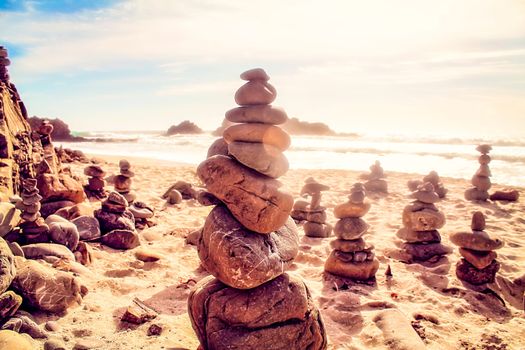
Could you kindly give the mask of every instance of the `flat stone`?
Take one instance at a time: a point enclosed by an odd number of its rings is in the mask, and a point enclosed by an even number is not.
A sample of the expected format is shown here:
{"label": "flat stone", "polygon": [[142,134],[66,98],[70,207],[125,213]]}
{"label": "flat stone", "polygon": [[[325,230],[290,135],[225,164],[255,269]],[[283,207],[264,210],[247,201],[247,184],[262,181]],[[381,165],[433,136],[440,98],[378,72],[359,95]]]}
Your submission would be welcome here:
{"label": "flat stone", "polygon": [[228,149],[226,141],[222,137],[215,140],[208,149],[206,158],[209,158],[215,155],[222,155],[227,156],[228,154]]}
{"label": "flat stone", "polygon": [[367,202],[359,203],[346,202],[348,203],[338,204],[340,205],[335,206],[334,211],[334,216],[337,218],[359,218],[365,215],[369,211],[371,204]]}
{"label": "flat stone", "polygon": [[434,205],[436,204],[424,203],[420,201],[416,200],[412,202],[409,205],[405,206],[404,211],[415,212],[420,211],[424,209],[426,209],[438,212],[440,210]]}
{"label": "flat stone", "polygon": [[128,203],[124,196],[123,196],[119,193],[115,191],[112,191],[108,196],[108,197],[105,202],[113,203],[117,205],[127,207],[128,205]]}
{"label": "flat stone", "polygon": [[198,250],[201,262],[207,271],[229,286],[240,289],[248,289],[256,287],[282,274],[284,270],[293,260],[298,252],[298,233],[294,221],[289,217],[284,225],[274,232],[263,234],[252,232],[242,226],[224,206],[217,206],[209,214],[204,225],[202,236],[199,241]]}
{"label": "flat stone", "polygon": [[192,326],[203,349],[215,349],[219,350],[234,349],[273,349],[277,350],[298,349],[320,350],[327,348],[327,339],[322,318],[313,301],[307,288],[301,279],[287,274],[283,274],[278,277],[256,288],[241,290],[228,287],[212,277],[207,277],[198,282],[188,299],[188,308]]}
{"label": "flat stone", "polygon": [[472,178],[471,182],[474,187],[479,191],[487,191],[492,187],[491,182],[489,177],[483,176],[474,175]]}
{"label": "flat stone", "polygon": [[23,297],[25,303],[40,310],[55,313],[61,313],[71,306],[80,302],[82,298],[84,288],[77,278],[68,273],[60,271],[42,264],[33,260],[26,260],[19,258],[16,263],[18,272],[12,284],[12,288]]}
{"label": "flat stone", "polygon": [[316,238],[325,238],[330,237],[332,229],[332,226],[328,224],[313,222],[306,222],[303,227],[305,235],[306,236]]}
{"label": "flat stone", "polygon": [[437,230],[425,231],[415,231],[405,227],[403,227],[397,231],[396,236],[405,241],[409,243],[424,243],[422,242],[431,243],[437,243],[441,242],[441,236]]}
{"label": "flat stone", "polygon": [[73,350],[85,350],[96,349],[100,349],[106,346],[106,344],[100,340],[96,339],[90,339],[84,338],[76,341],[75,345],[73,346]]}
{"label": "flat stone", "polygon": [[324,224],[326,223],[327,215],[325,210],[320,210],[322,211],[308,211],[306,215],[306,220],[312,223]]}
{"label": "flat stone", "polygon": [[134,215],[135,219],[148,219],[154,216],[154,212],[153,209],[146,204],[142,202],[135,202],[127,209]]}
{"label": "flat stone", "polygon": [[486,190],[482,191],[474,187],[466,190],[464,194],[465,199],[471,201],[485,201],[489,198],[489,194]]}
{"label": "flat stone", "polygon": [[478,269],[483,269],[487,267],[491,264],[493,260],[497,258],[497,253],[493,251],[480,251],[472,250],[465,248],[459,248],[459,253],[471,264]]}
{"label": "flat stone", "polygon": [[347,240],[337,239],[330,241],[330,245],[333,249],[341,251],[347,253],[351,253],[361,251],[367,252],[373,250],[374,246],[365,242],[362,238],[354,240]]}
{"label": "flat stone", "polygon": [[20,334],[16,332],[9,330],[0,330],[0,349],[5,350],[34,350],[36,345],[31,338],[31,337],[25,334]]}
{"label": "flat stone", "polygon": [[103,234],[117,229],[135,231],[135,222],[133,214],[128,210],[124,211],[122,214],[110,213],[104,211],[99,209],[95,211],[94,216],[99,221],[100,229]]}
{"label": "flat stone", "polygon": [[49,225],[49,235],[52,241],[56,243],[61,244],[67,247],[72,251],[74,251],[78,244],[80,236],[76,225],[70,222],[57,222]]}
{"label": "flat stone", "polygon": [[419,211],[413,212],[405,209],[402,214],[402,218],[404,226],[415,231],[430,231],[442,228],[445,223],[445,217],[443,213],[428,209],[424,209]]}
{"label": "flat stone", "polygon": [[410,197],[424,203],[431,204],[438,202],[440,198],[434,190],[433,186],[431,191],[417,191],[411,194]]}
{"label": "flat stone", "polygon": [[290,215],[296,222],[305,221],[307,217],[308,212],[303,210],[292,210],[290,214]]}
{"label": "flat stone", "polygon": [[102,191],[106,185],[106,181],[102,178],[93,177],[88,180],[88,184],[87,188],[92,191]]}
{"label": "flat stone", "polygon": [[490,238],[486,232],[482,231],[475,231],[471,233],[469,232],[460,232],[454,233],[449,236],[450,241],[455,244],[461,247],[474,250],[481,251],[490,251],[499,249],[504,246],[504,242],[498,239],[494,239]]}
{"label": "flat stone", "polygon": [[479,211],[478,211],[473,214],[471,222],[471,229],[474,231],[482,231],[484,230],[486,226],[485,217],[483,213]]}
{"label": "flat stone", "polygon": [[269,105],[255,105],[257,106],[237,107],[226,112],[225,116],[228,121],[235,123],[259,123],[277,125],[285,123],[288,119],[287,113],[282,108]]}
{"label": "flat stone", "polygon": [[140,245],[140,241],[137,233],[133,230],[115,229],[106,234],[101,237],[101,243],[115,249],[120,249],[125,250],[134,248]]}
{"label": "flat stone", "polygon": [[16,267],[14,261],[14,256],[11,251],[11,250],[4,239],[0,237],[0,294],[6,291],[9,287],[16,275]]}
{"label": "flat stone", "polygon": [[263,144],[272,146],[282,151],[284,151],[289,148],[291,141],[290,136],[281,128],[270,124],[254,123],[244,123],[242,124],[236,124],[231,126],[224,130],[223,135],[224,140],[229,144],[235,142],[263,143]]}
{"label": "flat stone", "polygon": [[306,210],[309,206],[309,202],[307,201],[302,200],[298,200],[294,202],[293,209],[296,210],[305,211],[306,213]]}
{"label": "flat stone", "polygon": [[337,221],[334,230],[335,235],[340,239],[349,240],[354,240],[359,238],[363,236],[367,232],[369,225],[365,221],[360,218],[345,218]]}
{"label": "flat stone", "polygon": [[332,274],[352,279],[358,281],[366,281],[374,278],[379,266],[379,262],[376,258],[370,261],[356,262],[346,262],[341,259],[337,250],[333,250],[325,262],[324,270]]}
{"label": "flat stone", "polygon": [[275,231],[282,227],[288,219],[293,203],[293,198],[290,194],[279,191],[280,183],[276,180],[263,176],[228,157],[220,156],[214,156],[201,163],[198,167],[197,174],[206,186],[207,190],[213,194],[225,204],[233,215],[242,225],[250,230],[261,233],[267,233]]}
{"label": "flat stone", "polygon": [[273,178],[277,178],[283,175],[288,171],[289,165],[287,158],[284,155],[278,148],[260,143],[238,142],[233,142],[228,145],[229,154],[242,164],[260,173]]}
{"label": "flat stone", "polygon": [[276,91],[274,87],[270,84],[266,82],[259,80],[253,80],[255,81],[250,81],[241,86],[235,93],[235,101],[238,105],[242,106],[259,105],[266,105],[270,104],[275,100],[276,96]]}
{"label": "flat stone", "polygon": [[492,150],[492,146],[488,144],[482,144],[478,146],[477,145],[476,150],[479,152],[483,154],[487,154]]}
{"label": "flat stone", "polygon": [[101,178],[105,177],[106,173],[99,165],[90,165],[85,168],[84,169],[84,174],[88,176],[97,178]]}
{"label": "flat stone", "polygon": [[90,216],[80,216],[80,217],[73,219],[72,222],[76,227],[78,231],[79,235],[79,239],[82,241],[90,241],[98,239],[101,235],[101,231],[99,222],[96,217]]}
{"label": "flat stone", "polygon": [[241,74],[240,77],[243,80],[251,81],[256,80],[268,81],[270,78],[264,70],[265,69],[259,68],[255,68],[246,71]]}
{"label": "flat stone", "polygon": [[134,252],[134,254],[137,259],[141,261],[148,262],[154,262],[160,260],[163,256],[159,253],[153,250],[143,247],[138,247]]}
{"label": "flat stone", "polygon": [[25,259],[38,259],[50,256],[67,259],[74,261],[75,258],[71,250],[65,246],[61,244],[49,243],[37,243],[25,245],[21,247],[24,253]]}
{"label": "flat stone", "polygon": [[451,248],[440,243],[404,243],[402,246],[406,253],[408,253],[414,260],[419,261],[425,261],[430,259],[435,256],[439,256],[449,254],[453,252]]}
{"label": "flat stone", "polygon": [[372,192],[387,193],[388,191],[388,185],[386,181],[387,180],[379,179],[373,179],[364,183],[364,185],[367,191]]}
{"label": "flat stone", "polygon": [[478,269],[463,258],[456,264],[456,275],[460,280],[465,281],[471,284],[475,285],[479,285],[487,283],[493,283],[495,279],[495,275],[500,268],[500,264],[494,259],[490,265],[483,269]]}
{"label": "flat stone", "polygon": [[500,191],[496,191],[489,196],[490,200],[495,201],[506,201],[513,202],[518,201],[519,197],[519,191],[515,190],[504,190],[506,191],[498,190]]}
{"label": "flat stone", "polygon": [[44,344],[44,350],[67,350],[67,349],[64,343],[61,341],[57,339],[50,339],[52,340],[47,340]]}

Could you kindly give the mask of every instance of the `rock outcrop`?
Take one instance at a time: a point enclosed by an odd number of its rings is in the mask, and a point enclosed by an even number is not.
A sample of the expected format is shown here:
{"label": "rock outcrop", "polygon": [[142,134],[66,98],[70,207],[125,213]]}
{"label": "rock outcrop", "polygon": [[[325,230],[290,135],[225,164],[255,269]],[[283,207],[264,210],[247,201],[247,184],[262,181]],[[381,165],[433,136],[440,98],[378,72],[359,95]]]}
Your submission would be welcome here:
{"label": "rock outcrop", "polygon": [[194,123],[187,120],[186,120],[176,125],[170,126],[165,135],[169,136],[179,134],[200,134],[204,132],[204,131],[195,124]]}

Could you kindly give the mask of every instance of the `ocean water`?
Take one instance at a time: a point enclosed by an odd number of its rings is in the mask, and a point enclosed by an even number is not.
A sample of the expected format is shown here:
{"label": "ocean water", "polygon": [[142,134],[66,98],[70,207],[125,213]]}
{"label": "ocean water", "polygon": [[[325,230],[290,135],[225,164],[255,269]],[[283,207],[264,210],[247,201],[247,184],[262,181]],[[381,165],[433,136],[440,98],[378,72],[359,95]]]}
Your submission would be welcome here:
{"label": "ocean water", "polygon": [[[480,155],[475,149],[479,143],[489,143],[494,146],[490,154],[492,158],[490,165],[493,183],[517,186],[525,186],[525,140],[493,139],[472,139],[428,137],[410,138],[402,135],[388,136],[355,135],[351,136],[301,136],[293,135],[291,148],[285,152],[290,164],[290,168],[313,169],[345,169],[365,172],[375,160],[379,160],[386,172],[391,171],[426,175],[430,170],[435,170],[442,176],[470,179],[479,166],[476,158]],[[93,132],[82,135],[93,140],[88,142],[55,142],[66,148],[77,149],[89,154],[97,155],[130,156],[172,161],[196,165],[205,159],[208,148],[216,138],[210,134],[190,135],[162,136],[160,132],[137,133],[133,132]],[[112,139],[112,142],[98,142],[98,138]]]}

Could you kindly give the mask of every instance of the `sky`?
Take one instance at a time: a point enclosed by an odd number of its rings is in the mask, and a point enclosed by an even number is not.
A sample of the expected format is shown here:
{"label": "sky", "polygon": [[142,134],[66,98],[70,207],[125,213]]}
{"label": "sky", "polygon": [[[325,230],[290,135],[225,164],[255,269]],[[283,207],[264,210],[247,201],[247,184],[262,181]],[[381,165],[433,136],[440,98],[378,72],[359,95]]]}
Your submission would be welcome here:
{"label": "sky", "polygon": [[274,104],[284,107],[290,117],[327,123],[334,130],[344,132],[432,135],[525,137],[525,0],[368,0],[285,0],[244,1],[230,0],[92,0],[22,1],[0,0],[0,44],[8,48],[12,63],[9,69],[12,80],[17,86],[30,114],[48,118],[62,118],[74,130],[162,130],[187,119],[209,131],[221,124],[225,111],[235,107],[234,93],[243,84],[238,75],[245,70],[260,66],[267,71],[278,94]]}

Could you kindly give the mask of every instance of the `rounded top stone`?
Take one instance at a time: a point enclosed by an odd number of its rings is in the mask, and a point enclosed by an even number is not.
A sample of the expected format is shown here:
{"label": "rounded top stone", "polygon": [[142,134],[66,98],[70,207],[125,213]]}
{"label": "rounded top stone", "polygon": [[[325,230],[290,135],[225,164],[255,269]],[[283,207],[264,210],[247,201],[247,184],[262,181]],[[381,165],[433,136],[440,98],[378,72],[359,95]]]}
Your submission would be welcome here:
{"label": "rounded top stone", "polygon": [[435,171],[430,171],[429,174],[424,177],[423,178],[423,182],[429,182],[433,184],[435,184],[439,183],[440,179],[438,173]]}
{"label": "rounded top stone", "polygon": [[492,150],[492,146],[488,144],[481,144],[476,147],[476,150],[483,154],[487,154]]}
{"label": "rounded top stone", "polygon": [[319,183],[312,177],[310,177],[305,180],[305,184],[301,190],[300,195],[306,194],[310,194],[319,193],[319,192],[329,190],[330,188],[329,186]]}
{"label": "rounded top stone", "polygon": [[471,224],[471,229],[474,231],[482,231],[485,229],[486,225],[485,221],[485,217],[483,213],[479,211],[477,211],[473,213]]}
{"label": "rounded top stone", "polygon": [[449,237],[451,242],[461,247],[473,250],[482,251],[490,251],[502,248],[504,246],[504,242],[499,239],[494,239],[490,238],[488,234],[484,231],[473,231],[472,233],[468,232],[460,232],[454,233]]}
{"label": "rounded top stone", "polygon": [[439,201],[439,196],[435,193],[434,186],[429,182],[425,182],[417,187],[416,191],[415,191],[409,196],[412,198],[424,203],[431,204],[435,203]]}
{"label": "rounded top stone", "polygon": [[129,161],[125,159],[123,159],[119,161],[119,168],[122,170],[126,170],[130,169],[131,165]]}
{"label": "rounded top stone", "polygon": [[106,174],[104,170],[98,165],[88,165],[84,170],[84,174],[88,176],[95,177],[104,177]]}
{"label": "rounded top stone", "polygon": [[243,80],[249,81],[258,80],[268,81],[270,78],[264,70],[265,69],[259,68],[255,68],[246,71],[241,74],[240,77]]}

